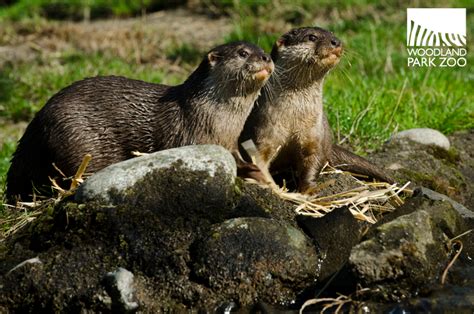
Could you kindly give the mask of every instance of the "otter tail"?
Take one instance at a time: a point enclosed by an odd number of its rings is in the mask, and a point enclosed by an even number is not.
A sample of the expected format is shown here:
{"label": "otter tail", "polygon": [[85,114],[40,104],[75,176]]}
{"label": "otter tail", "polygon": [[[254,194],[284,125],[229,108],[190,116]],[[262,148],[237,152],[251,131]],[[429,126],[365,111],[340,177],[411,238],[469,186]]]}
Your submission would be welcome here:
{"label": "otter tail", "polygon": [[333,145],[332,149],[332,153],[329,161],[332,166],[342,170],[347,171],[366,176],[382,181],[384,181],[392,184],[394,181],[391,177],[385,174],[382,169],[379,168],[365,159],[337,145]]}

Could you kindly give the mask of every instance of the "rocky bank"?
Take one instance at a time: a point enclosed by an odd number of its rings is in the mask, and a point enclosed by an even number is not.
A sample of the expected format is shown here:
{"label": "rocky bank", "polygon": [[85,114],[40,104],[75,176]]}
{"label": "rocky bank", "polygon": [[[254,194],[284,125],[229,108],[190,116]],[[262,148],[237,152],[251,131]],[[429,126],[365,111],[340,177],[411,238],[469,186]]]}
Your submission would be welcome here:
{"label": "rocky bank", "polygon": [[[236,178],[236,166],[230,153],[218,146],[210,145],[182,147],[135,158],[106,168],[87,179],[75,195],[45,209],[39,217],[0,245],[0,312],[152,312],[194,310],[225,312],[230,310],[272,312],[279,310],[295,312],[309,299],[337,297],[339,292],[352,297],[344,306],[348,310],[416,310],[471,309],[474,305],[474,276],[470,275],[474,267],[474,232],[463,234],[474,227],[472,188],[474,183],[473,168],[473,131],[451,136],[449,149],[431,143],[416,143],[404,136],[396,137],[369,158],[383,166],[400,182],[411,181],[414,192],[396,211],[378,217],[376,225],[355,219],[346,208],[339,208],[321,218],[295,215],[294,205],[283,200],[269,190]],[[325,301],[304,309],[316,311],[331,302]],[[447,267],[456,256],[453,266]]]}

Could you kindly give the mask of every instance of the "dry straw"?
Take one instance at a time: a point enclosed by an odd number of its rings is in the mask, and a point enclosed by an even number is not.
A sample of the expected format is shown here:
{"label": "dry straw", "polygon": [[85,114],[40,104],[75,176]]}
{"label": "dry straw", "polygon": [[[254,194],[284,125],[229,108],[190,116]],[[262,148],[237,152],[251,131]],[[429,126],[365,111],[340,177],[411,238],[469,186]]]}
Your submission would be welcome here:
{"label": "dry straw", "polygon": [[[337,208],[347,207],[355,218],[372,223],[376,223],[376,214],[380,214],[392,211],[397,207],[403,204],[403,200],[399,196],[402,192],[411,194],[411,191],[406,188],[411,183],[408,182],[400,188],[395,184],[390,184],[382,182],[367,182],[357,179],[353,174],[336,169],[326,164],[320,174],[321,177],[330,175],[350,178],[357,187],[336,194],[325,196],[319,196],[316,194],[305,194],[294,192],[289,192],[285,186],[281,187],[277,185],[267,169],[261,169],[268,183],[263,185],[270,187],[274,193],[284,200],[295,204],[295,210],[297,214],[320,218],[331,212]],[[241,144],[255,163],[262,165],[258,152],[253,142],[250,140]],[[249,179],[250,182],[257,183],[253,180]]]}
{"label": "dry straw", "polygon": [[[3,242],[8,237],[14,234],[33,221],[50,206],[57,203],[66,197],[74,194],[77,188],[83,181],[83,177],[87,167],[92,157],[90,154],[86,154],[83,158],[82,162],[74,176],[70,178],[71,182],[69,190],[65,190],[59,186],[55,180],[50,178],[53,189],[57,191],[57,193],[55,197],[45,199],[41,199],[35,196],[34,197],[32,202],[19,202],[15,205],[3,204],[7,209],[11,209],[11,214],[5,217],[0,219],[0,226],[9,226],[0,231],[0,242]],[[56,168],[64,177],[65,176],[60,169]]]}

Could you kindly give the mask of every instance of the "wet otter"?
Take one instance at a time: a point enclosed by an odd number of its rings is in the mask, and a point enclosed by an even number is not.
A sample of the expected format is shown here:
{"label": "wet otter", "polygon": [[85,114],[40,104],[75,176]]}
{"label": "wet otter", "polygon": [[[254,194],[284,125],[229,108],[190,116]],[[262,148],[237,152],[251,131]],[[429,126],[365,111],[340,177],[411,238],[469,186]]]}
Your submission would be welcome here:
{"label": "wet otter", "polygon": [[[281,37],[274,45],[271,55],[277,69],[269,81],[270,89],[263,91],[247,121],[239,141],[243,142],[251,138],[256,145],[261,161],[257,164],[263,171],[271,166],[272,169],[280,169],[290,165],[295,166],[299,177],[299,190],[303,192],[313,188],[318,175],[326,162],[339,168],[368,176],[385,181],[392,182],[389,178],[373,165],[366,160],[332,143],[332,133],[327,119],[323,109],[323,83],[325,75],[338,63],[342,54],[342,46],[340,41],[330,32],[317,27],[305,27],[292,30]],[[274,161],[270,160],[276,155]],[[280,146],[281,150],[277,153]]]}
{"label": "wet otter", "polygon": [[274,69],[270,56],[257,46],[244,42],[236,42],[219,46],[211,50],[197,68],[183,84],[176,86],[168,86],[113,76],[89,78],[72,84],[53,96],[36,115],[27,128],[12,159],[12,163],[7,175],[6,199],[11,202],[19,197],[23,200],[31,198],[33,186],[37,189],[51,185],[48,177],[58,177],[59,173],[52,163],[67,176],[72,176],[79,166],[84,155],[88,152],[93,156],[87,172],[95,172],[111,164],[133,157],[132,151],[150,152],[192,144],[219,144],[231,151],[236,158],[241,169],[253,171],[257,168],[245,163],[239,159],[237,139],[262,87]]}

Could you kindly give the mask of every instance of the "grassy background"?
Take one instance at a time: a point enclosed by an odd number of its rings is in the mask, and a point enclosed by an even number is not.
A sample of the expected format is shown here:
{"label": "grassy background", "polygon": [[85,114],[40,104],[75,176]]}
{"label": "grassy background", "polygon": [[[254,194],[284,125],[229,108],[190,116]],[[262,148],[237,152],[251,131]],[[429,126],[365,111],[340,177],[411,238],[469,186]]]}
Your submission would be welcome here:
{"label": "grassy background", "polygon": [[[210,0],[192,1],[127,1],[87,0],[63,1],[21,0],[7,6],[0,6],[0,46],[16,45],[20,35],[40,33],[51,28],[60,28],[64,20],[87,20],[141,16],[154,10],[179,6],[184,10],[213,17],[227,17],[232,25],[231,32],[222,34],[221,42],[246,40],[259,44],[268,52],[277,37],[294,26],[317,25],[331,30],[343,41],[346,51],[342,62],[329,76],[325,85],[325,106],[337,140],[344,140],[361,154],[381,145],[394,131],[416,127],[431,127],[448,134],[455,131],[474,127],[473,103],[474,77],[472,70],[474,41],[472,37],[474,24],[473,1],[379,1],[365,0],[331,1],[295,0],[290,2],[273,0],[249,1],[214,1]],[[158,54],[171,64],[183,70],[170,70],[155,58],[137,61],[132,55],[119,56],[111,51],[92,51],[74,47],[57,53],[42,55],[26,62],[7,62],[0,69],[0,125],[0,133],[7,134],[10,125],[23,121],[28,122],[53,94],[74,81],[96,75],[119,75],[159,83],[176,84],[184,80],[199,61],[204,51],[188,44],[185,37],[182,41],[167,45]],[[405,40],[407,7],[468,7],[468,65],[464,68],[407,68]],[[0,137],[0,197],[4,186],[5,174],[9,166],[9,159],[16,146],[17,136]]]}

